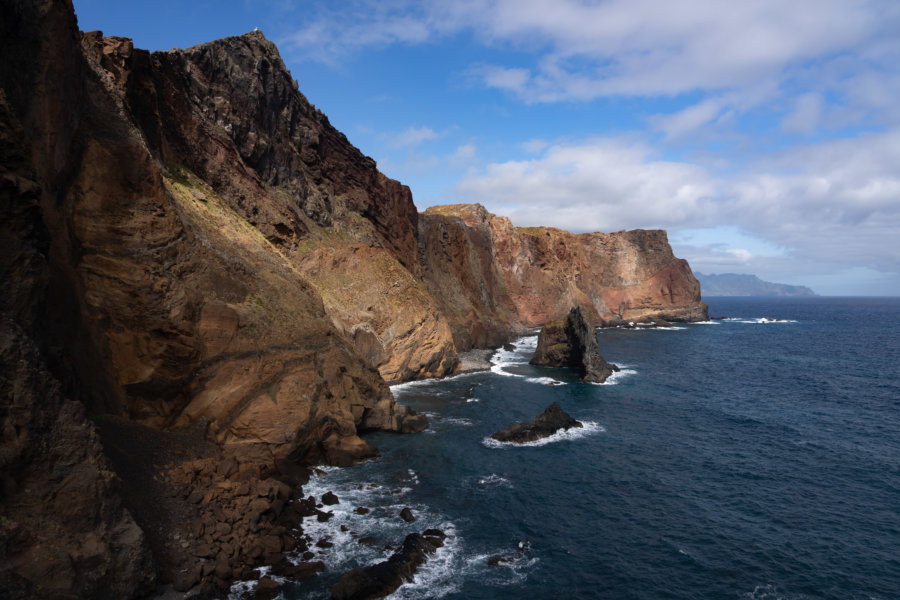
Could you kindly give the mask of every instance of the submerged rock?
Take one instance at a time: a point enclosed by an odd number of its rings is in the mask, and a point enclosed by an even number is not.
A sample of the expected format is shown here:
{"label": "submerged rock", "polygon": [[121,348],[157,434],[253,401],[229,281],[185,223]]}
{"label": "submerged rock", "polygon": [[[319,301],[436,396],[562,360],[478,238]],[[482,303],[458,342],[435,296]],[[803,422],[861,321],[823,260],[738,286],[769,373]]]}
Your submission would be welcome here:
{"label": "submerged rock", "polygon": [[552,435],[561,429],[567,430],[574,427],[581,428],[582,424],[563,411],[559,404],[554,402],[544,412],[529,423],[516,423],[500,430],[492,435],[493,439],[504,442],[524,443],[534,441]]}
{"label": "submerged rock", "polygon": [[569,368],[577,371],[583,382],[590,383],[603,383],[613,373],[619,371],[619,367],[608,362],[600,355],[593,327],[584,316],[580,307],[576,306],[570,312],[566,318],[551,322],[544,326],[539,335],[537,348],[530,362],[532,365]]}
{"label": "submerged rock", "polygon": [[446,536],[441,530],[429,529],[421,534],[413,533],[406,537],[401,548],[386,561],[367,567],[354,569],[345,574],[332,589],[331,600],[360,600],[384,597],[392,593],[404,583],[411,581],[416,571],[439,547],[443,546]]}

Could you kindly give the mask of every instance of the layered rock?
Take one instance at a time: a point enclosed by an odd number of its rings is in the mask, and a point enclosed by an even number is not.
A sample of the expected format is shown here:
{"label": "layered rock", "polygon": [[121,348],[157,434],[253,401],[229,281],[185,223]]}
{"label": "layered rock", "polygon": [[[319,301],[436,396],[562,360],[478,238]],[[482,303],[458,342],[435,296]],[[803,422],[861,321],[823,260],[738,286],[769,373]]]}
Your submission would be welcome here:
{"label": "layered rock", "polygon": [[539,326],[563,317],[572,306],[580,305],[590,319],[694,321],[708,319],[706,305],[700,301],[700,288],[687,262],[674,256],[664,230],[639,230],[605,233],[572,234],[558,229],[544,227],[516,228],[507,218],[495,216],[479,205],[450,205],[429,208],[420,217],[420,233],[426,276],[449,316],[458,350],[493,342],[525,328]]}
{"label": "layered rock", "polygon": [[546,408],[544,412],[528,423],[516,423],[499,430],[490,436],[494,439],[502,442],[521,443],[533,442],[552,435],[561,430],[567,431],[572,428],[582,428],[583,424],[564,412],[558,403],[554,403]]}
{"label": "layered rock", "polygon": [[529,362],[534,365],[574,369],[584,383],[603,383],[615,372],[619,371],[619,367],[606,361],[600,354],[593,325],[585,318],[580,307],[576,306],[572,308],[566,318],[550,322],[541,329],[535,353]]}

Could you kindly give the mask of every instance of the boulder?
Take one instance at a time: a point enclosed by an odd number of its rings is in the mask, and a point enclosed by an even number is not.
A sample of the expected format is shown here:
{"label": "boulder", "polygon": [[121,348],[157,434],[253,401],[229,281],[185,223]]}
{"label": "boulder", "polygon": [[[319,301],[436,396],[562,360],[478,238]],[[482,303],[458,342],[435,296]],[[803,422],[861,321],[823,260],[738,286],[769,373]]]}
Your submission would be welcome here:
{"label": "boulder", "polygon": [[581,428],[582,424],[563,411],[559,405],[554,402],[544,412],[529,423],[515,423],[496,432],[491,437],[496,440],[504,442],[524,443],[534,441],[552,435],[561,429],[567,430],[574,427]]}
{"label": "boulder", "polygon": [[537,348],[530,362],[532,365],[568,368],[575,370],[584,383],[603,383],[614,372],[619,371],[618,366],[607,362],[600,356],[593,325],[585,317],[580,307],[576,306],[570,312],[566,318],[549,323],[543,327],[539,335]]}
{"label": "boulder", "polygon": [[412,522],[416,520],[416,518],[409,507],[405,507],[400,511],[400,516],[404,521],[408,523]]}

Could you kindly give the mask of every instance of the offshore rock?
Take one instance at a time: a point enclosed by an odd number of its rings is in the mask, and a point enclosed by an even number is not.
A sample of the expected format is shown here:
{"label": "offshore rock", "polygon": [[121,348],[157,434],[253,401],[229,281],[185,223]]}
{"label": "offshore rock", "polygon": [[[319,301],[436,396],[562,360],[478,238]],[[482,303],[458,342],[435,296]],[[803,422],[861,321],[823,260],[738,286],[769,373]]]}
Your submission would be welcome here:
{"label": "offshore rock", "polygon": [[537,347],[530,363],[534,365],[567,368],[575,370],[584,383],[603,383],[613,373],[619,371],[619,367],[608,362],[600,355],[594,329],[584,316],[579,306],[573,307],[565,319],[554,321],[544,326],[539,334]]}
{"label": "offshore rock", "polygon": [[446,535],[440,530],[430,529],[420,534],[416,533],[410,534],[406,537],[401,548],[386,561],[367,567],[354,569],[344,575],[332,589],[331,594],[332,600],[363,600],[384,597],[392,593],[405,582],[412,581],[413,576],[418,569],[444,542]]}
{"label": "offshore rock", "polygon": [[561,429],[566,430],[574,427],[579,428],[583,427],[582,423],[576,420],[562,410],[558,403],[554,402],[540,415],[528,423],[516,423],[500,430],[492,435],[493,439],[503,442],[523,443],[535,441],[552,435]]}

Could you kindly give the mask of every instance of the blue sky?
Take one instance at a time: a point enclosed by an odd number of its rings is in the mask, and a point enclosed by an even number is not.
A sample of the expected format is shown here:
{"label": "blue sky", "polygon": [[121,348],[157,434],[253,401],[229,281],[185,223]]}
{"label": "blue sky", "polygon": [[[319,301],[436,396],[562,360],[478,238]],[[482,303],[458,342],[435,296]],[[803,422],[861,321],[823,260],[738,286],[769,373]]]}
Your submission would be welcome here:
{"label": "blue sky", "polygon": [[900,3],[893,0],[746,0],[458,0],[451,2],[392,0],[254,0],[205,2],[74,0],[80,28],[133,38],[136,46],[156,51],[188,46],[258,28],[276,44],[303,93],[384,172],[410,186],[418,209],[443,203],[476,202],[522,226],[550,225],[578,232],[646,228],[666,228],[676,254],[689,260],[695,271],[753,273],[766,280],[805,285],[828,295],[900,295],[900,16]]}

